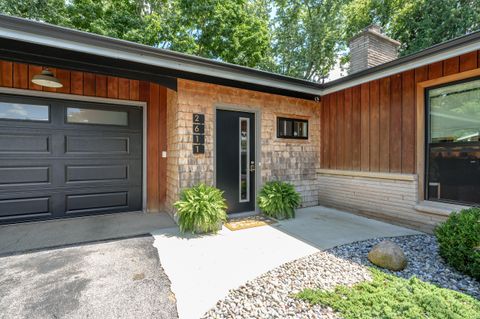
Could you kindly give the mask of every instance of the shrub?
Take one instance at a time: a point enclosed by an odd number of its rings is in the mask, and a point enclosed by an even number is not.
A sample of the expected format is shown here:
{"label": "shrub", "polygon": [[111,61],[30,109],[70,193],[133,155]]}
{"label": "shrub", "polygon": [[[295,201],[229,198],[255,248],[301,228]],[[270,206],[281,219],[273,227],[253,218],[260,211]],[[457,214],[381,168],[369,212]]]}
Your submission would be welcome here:
{"label": "shrub", "polygon": [[299,207],[301,201],[301,197],[292,184],[278,181],[272,181],[265,184],[259,193],[258,202],[260,209],[267,215],[278,219],[291,218],[295,218],[295,208]]}
{"label": "shrub", "polygon": [[447,263],[456,269],[475,278],[480,281],[480,208],[463,209],[458,213],[454,212],[449,216],[448,220],[436,227],[435,234],[439,244],[440,255],[444,258]]}
{"label": "shrub", "polygon": [[340,317],[347,319],[359,319],[382,318],[387,319],[400,318],[404,319],[437,318],[466,318],[479,318],[480,308],[480,302],[471,296],[447,289],[422,281],[415,277],[406,279],[387,274],[370,267],[373,281],[363,281],[351,287],[343,285],[336,286],[332,292],[320,289],[307,289],[293,296],[308,302],[313,305],[318,304],[331,307],[338,312]]}
{"label": "shrub", "polygon": [[227,220],[226,208],[227,209],[226,201],[223,196],[223,192],[216,188],[202,184],[183,190],[180,195],[180,200],[173,205],[177,209],[177,213],[180,231],[185,232],[199,233],[216,232],[221,224]]}

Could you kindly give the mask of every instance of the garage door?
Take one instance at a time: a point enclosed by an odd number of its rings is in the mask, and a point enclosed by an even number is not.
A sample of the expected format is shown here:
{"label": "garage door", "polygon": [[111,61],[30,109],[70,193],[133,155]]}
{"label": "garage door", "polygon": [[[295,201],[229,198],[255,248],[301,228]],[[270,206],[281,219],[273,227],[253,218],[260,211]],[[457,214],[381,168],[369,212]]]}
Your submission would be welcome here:
{"label": "garage door", "polygon": [[142,210],[142,109],[137,107],[113,105],[5,95],[0,95],[0,223],[5,223],[127,211]]}

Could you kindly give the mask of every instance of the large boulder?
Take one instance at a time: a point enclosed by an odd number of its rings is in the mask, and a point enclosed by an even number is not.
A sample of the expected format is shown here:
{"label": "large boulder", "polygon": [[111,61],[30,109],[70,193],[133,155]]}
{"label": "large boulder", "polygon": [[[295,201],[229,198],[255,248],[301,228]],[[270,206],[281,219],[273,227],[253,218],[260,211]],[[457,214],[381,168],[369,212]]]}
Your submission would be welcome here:
{"label": "large boulder", "polygon": [[390,241],[385,240],[381,242],[374,246],[368,254],[368,259],[374,264],[380,267],[395,271],[399,271],[404,269],[407,265],[407,260],[405,255],[401,247]]}

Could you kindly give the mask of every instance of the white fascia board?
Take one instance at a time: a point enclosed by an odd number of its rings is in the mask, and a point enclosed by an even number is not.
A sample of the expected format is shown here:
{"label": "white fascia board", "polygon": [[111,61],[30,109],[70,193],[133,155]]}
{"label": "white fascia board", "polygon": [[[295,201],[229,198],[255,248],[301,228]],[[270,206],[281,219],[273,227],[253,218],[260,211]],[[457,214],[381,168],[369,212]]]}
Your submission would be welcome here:
{"label": "white fascia board", "polygon": [[91,45],[40,35],[0,27],[0,36],[4,38],[64,49],[91,54],[140,63],[198,74],[245,82],[264,86],[316,95],[320,95],[320,89],[310,88],[292,83],[283,83],[282,81],[265,79],[261,79],[257,77],[242,73],[242,74],[232,71],[214,69],[207,66],[198,65],[160,58],[149,55],[147,51],[146,54],[133,53],[106,47],[102,47]]}
{"label": "white fascia board", "polygon": [[467,53],[475,51],[480,49],[480,41],[471,43],[450,49],[446,51],[421,58],[408,63],[402,64],[395,67],[389,68],[383,71],[376,72],[350,81],[340,83],[331,87],[322,90],[320,95],[322,96],[367,82],[379,79],[404,72],[410,70],[454,57]]}

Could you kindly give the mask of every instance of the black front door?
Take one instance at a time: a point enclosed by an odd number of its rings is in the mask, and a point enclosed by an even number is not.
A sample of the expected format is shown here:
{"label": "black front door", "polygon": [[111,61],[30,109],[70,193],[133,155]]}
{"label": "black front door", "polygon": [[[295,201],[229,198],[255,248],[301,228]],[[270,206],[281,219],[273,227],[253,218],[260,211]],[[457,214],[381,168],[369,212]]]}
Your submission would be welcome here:
{"label": "black front door", "polygon": [[228,213],[254,211],[255,205],[255,114],[251,113],[233,111],[217,110],[216,117],[216,186],[223,191],[228,204]]}

